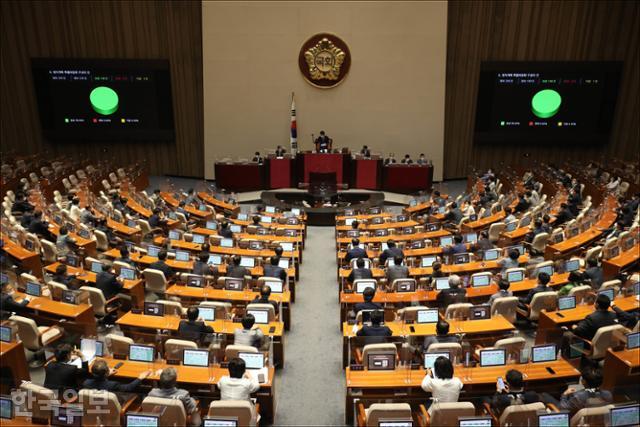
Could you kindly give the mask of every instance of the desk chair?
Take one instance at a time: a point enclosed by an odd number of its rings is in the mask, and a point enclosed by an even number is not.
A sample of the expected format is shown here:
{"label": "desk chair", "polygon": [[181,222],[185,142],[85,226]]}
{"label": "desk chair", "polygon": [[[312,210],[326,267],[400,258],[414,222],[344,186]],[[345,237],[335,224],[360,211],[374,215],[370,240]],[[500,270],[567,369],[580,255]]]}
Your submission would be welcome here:
{"label": "desk chair", "polygon": [[489,239],[491,243],[495,243],[499,240],[500,236],[504,231],[507,225],[503,222],[497,222],[490,225],[489,230]]}
{"label": "desk chair", "polygon": [[[225,287],[226,280],[230,279],[232,280],[236,280],[236,278],[232,278],[227,276],[220,276],[214,284],[214,288],[220,289],[224,289]],[[243,289],[246,288],[246,284],[251,280],[251,276],[244,276],[242,280],[243,280]]]}
{"label": "desk chair", "polygon": [[162,228],[152,228],[147,220],[143,219],[137,219],[136,221],[138,225],[140,228],[142,236],[143,239],[148,238],[150,236],[151,239],[157,235],[162,233],[163,232]]}
{"label": "desk chair", "polygon": [[217,319],[232,320],[233,314],[232,303],[228,302],[212,301],[203,301],[198,305],[201,307],[211,307],[215,308],[215,318]]}
{"label": "desk chair", "polygon": [[480,350],[501,349],[505,349],[507,360],[512,360],[519,361],[520,356],[520,352],[525,348],[526,342],[525,338],[519,337],[514,337],[508,338],[497,340],[494,345],[490,347],[486,347],[476,346],[475,351],[475,355],[478,360],[480,355]]}
{"label": "desk chair", "polygon": [[259,410],[259,405],[257,404],[254,406],[251,402],[243,400],[215,400],[210,403],[208,414],[211,417],[233,417],[237,418],[237,426],[257,426],[260,419]]}
{"label": "desk chair", "polygon": [[536,272],[540,270],[538,269],[544,268],[548,266],[554,267],[554,262],[552,261],[544,261],[533,266],[527,267],[527,271],[529,279],[530,278],[534,279],[538,278]]}
{"label": "desk chair", "polygon": [[41,239],[40,242],[42,248],[42,252],[43,258],[46,263],[52,263],[56,262],[58,257],[56,248],[55,244],[45,239]]}
{"label": "desk chair", "polygon": [[403,285],[407,285],[411,286],[412,285],[414,290],[418,289],[417,288],[417,283],[415,279],[411,278],[403,278],[399,279],[395,279],[392,283],[391,287],[392,291],[397,292],[398,292],[398,288]]}
{"label": "desk chair", "polygon": [[590,285],[583,285],[577,286],[572,288],[569,292],[568,296],[575,296],[576,300],[576,304],[581,304],[587,300],[589,296],[593,291]]}
{"label": "desk chair", "polygon": [[108,334],[105,336],[105,340],[110,353],[115,356],[124,357],[128,356],[129,352],[129,346],[135,343],[132,338],[114,334]]}
{"label": "desk chair", "polygon": [[122,425],[122,418],[137,399],[137,396],[134,396],[124,403],[124,406],[121,405],[116,394],[107,391],[90,389],[83,389],[79,391],[79,398],[78,402],[82,405],[83,409],[82,425],[86,427],[118,426]]}
{"label": "desk chair", "polygon": [[181,303],[176,301],[168,300],[158,300],[154,302],[164,305],[164,311],[165,315],[174,315],[181,316],[186,314],[187,310],[186,308],[183,308]]}
{"label": "desk chair", "polygon": [[445,319],[462,319],[460,320],[468,319],[470,310],[474,305],[470,303],[457,303],[455,304],[449,304],[446,309],[445,314]]}
{"label": "desk chair", "polygon": [[107,235],[103,232],[103,231],[95,229],[97,230],[93,230],[93,232],[96,238],[96,246],[99,251],[105,251],[109,250],[109,243]]}
{"label": "desk chair", "polygon": [[358,403],[357,410],[357,423],[358,427],[377,427],[382,420],[389,419],[412,419],[412,415],[411,406],[407,403],[374,403],[369,406],[369,408],[365,408],[363,403]]}
{"label": "desk chair", "polygon": [[62,297],[64,291],[68,290],[67,286],[65,285],[52,280],[51,280],[47,282],[47,286],[48,286],[51,293],[52,300],[59,301],[63,298]]}
{"label": "desk chair", "polygon": [[570,421],[570,427],[576,427],[585,425],[592,426],[601,426],[608,425],[610,418],[610,411],[615,405],[604,405],[604,406],[588,408],[583,408],[574,414]]}
{"label": "desk chair", "polygon": [[472,402],[434,402],[428,411],[421,413],[425,421],[425,426],[452,426],[450,427],[458,426],[458,421],[459,417],[467,417],[475,415],[475,408]]}
{"label": "desk chair", "polygon": [[38,278],[37,278],[33,275],[26,273],[21,273],[19,277],[19,281],[22,286],[26,287],[27,282],[41,283],[40,282]]}
{"label": "desk chair", "polygon": [[[371,260],[367,258],[363,258],[365,264],[364,267],[365,268],[371,269],[373,266],[372,267],[372,262]],[[350,268],[353,269],[357,268],[356,262],[357,264],[357,258],[356,260],[355,258],[350,260]]]}
{"label": "desk chair", "polygon": [[259,277],[257,280],[257,287],[261,289],[262,285],[267,285],[271,287],[271,283],[276,283],[281,286],[284,291],[285,287],[285,283],[282,280],[278,278],[272,277],[262,276],[264,277]]}
{"label": "desk chair", "polygon": [[276,316],[275,309],[273,305],[269,303],[251,303],[246,305],[246,310],[258,310],[267,311],[268,313],[268,322],[272,322],[276,320]]}
{"label": "desk chair", "polygon": [[24,411],[31,413],[31,417],[34,424],[44,424],[48,425],[51,415],[52,405],[60,403],[55,394],[54,391],[27,381],[22,383],[19,388],[20,392],[25,393],[25,397],[23,401],[26,404],[31,403],[24,408]]}
{"label": "desk chair", "polygon": [[159,418],[159,425],[164,426],[185,426],[187,423],[187,414],[182,401],[178,399],[153,397],[147,396],[142,402],[140,409],[140,412],[149,413],[153,413],[158,407],[163,408]]}
{"label": "desk chair", "polygon": [[377,344],[369,344],[365,345],[362,349],[358,348],[355,349],[355,357],[356,363],[366,365],[368,360],[368,355],[379,354],[394,354],[397,362],[399,359],[399,357],[396,345],[393,343],[381,343]]}
{"label": "desk chair", "polygon": [[596,259],[600,258],[602,251],[602,246],[596,246],[587,250],[584,257],[584,263],[591,259]]}
{"label": "desk chair", "polygon": [[607,289],[614,289],[614,293],[616,294],[618,293],[621,286],[622,286],[622,282],[621,281],[616,279],[617,280],[610,280],[603,283],[602,284],[600,288],[598,289],[599,291]]}
{"label": "desk chair", "polygon": [[145,292],[155,294],[159,297],[162,297],[166,294],[167,282],[163,272],[159,270],[149,268],[145,268],[142,273],[145,280]]}
{"label": "desk chair", "polygon": [[33,319],[21,316],[13,315],[8,319],[14,321],[18,328],[18,333],[25,348],[36,353],[34,359],[30,364],[30,367],[34,368],[43,366],[45,362],[44,357],[44,353],[45,347],[48,347],[63,336],[64,332],[62,329],[56,326],[38,326]]}
{"label": "desk chair", "polygon": [[[538,411],[545,410],[545,404],[541,402],[535,402],[535,403],[519,405],[510,405],[504,410],[499,419],[499,424],[495,422],[495,425],[505,426],[506,425],[529,425],[533,426],[538,424]],[[498,420],[490,410],[489,413],[494,420]]]}
{"label": "desk chair", "polygon": [[89,293],[90,303],[93,308],[94,314],[97,319],[100,326],[111,325],[117,316],[117,312],[120,306],[119,302],[119,298],[117,295],[110,299],[106,300],[101,290],[92,286],[83,286],[79,288],[81,291],[85,291]]}
{"label": "desk chair", "polygon": [[417,317],[417,311],[429,309],[429,307],[425,306],[412,306],[410,307],[406,307],[397,311],[397,316],[400,320],[404,322],[411,321],[415,322]]}
{"label": "desk chair", "polygon": [[555,311],[557,308],[558,296],[556,292],[550,291],[546,292],[539,292],[534,295],[530,305],[523,308],[518,307],[517,311],[520,315],[530,321],[538,321],[541,310],[551,311]]}
{"label": "desk chair", "polygon": [[459,343],[432,343],[428,349],[428,353],[448,352],[452,357],[452,363],[459,363],[462,359],[462,345]]}
{"label": "desk chair", "polygon": [[259,352],[257,348],[253,346],[231,344],[226,346],[224,352],[225,360],[229,361],[230,360],[238,357],[239,352],[255,353]]}
{"label": "desk chair", "polygon": [[[599,328],[591,341],[577,336],[573,336],[571,342],[571,347],[585,357],[594,360],[603,360],[608,349],[619,345],[623,342],[617,337],[622,337],[630,331],[622,325],[617,324]],[[577,346],[573,344],[577,342],[581,342],[586,344],[587,348],[583,350],[582,346]]]}
{"label": "desk chair", "polygon": [[182,360],[182,354],[184,349],[198,349],[198,345],[192,341],[177,339],[168,339],[164,344],[164,355],[165,359],[170,360]]}

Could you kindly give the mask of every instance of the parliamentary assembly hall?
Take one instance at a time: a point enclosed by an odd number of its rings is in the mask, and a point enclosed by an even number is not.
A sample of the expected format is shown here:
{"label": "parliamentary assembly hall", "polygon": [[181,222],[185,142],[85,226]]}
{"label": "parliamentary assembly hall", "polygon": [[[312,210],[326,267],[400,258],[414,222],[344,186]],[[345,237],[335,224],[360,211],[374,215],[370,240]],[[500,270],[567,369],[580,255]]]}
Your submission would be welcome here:
{"label": "parliamentary assembly hall", "polygon": [[288,0],[4,0],[0,2],[0,192],[3,197],[0,234],[0,427],[211,427],[330,426],[357,427],[640,427],[640,0]]}

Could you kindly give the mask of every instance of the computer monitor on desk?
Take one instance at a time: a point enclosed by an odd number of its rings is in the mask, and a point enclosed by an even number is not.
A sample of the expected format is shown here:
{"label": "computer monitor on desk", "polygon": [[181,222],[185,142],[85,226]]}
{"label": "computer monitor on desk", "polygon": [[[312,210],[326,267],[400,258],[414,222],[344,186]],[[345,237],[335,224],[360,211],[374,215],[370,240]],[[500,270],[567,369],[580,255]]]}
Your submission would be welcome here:
{"label": "computer monitor on desk", "polygon": [[421,266],[422,268],[431,267],[434,262],[436,262],[437,258],[436,256],[425,256],[421,258]]}
{"label": "computer monitor on desk", "polygon": [[269,312],[265,310],[247,310],[247,314],[250,314],[254,316],[256,325],[257,324],[268,324],[269,322]]}
{"label": "computer monitor on desk", "polygon": [[0,419],[14,419],[14,410],[12,398],[9,396],[0,396]]}
{"label": "computer monitor on desk", "polygon": [[475,288],[489,286],[491,283],[491,275],[492,274],[489,273],[485,274],[481,274],[473,275],[471,279],[471,286]]}
{"label": "computer monitor on desk", "polygon": [[31,296],[40,297],[42,294],[42,288],[40,284],[35,282],[27,282],[26,285],[26,291],[25,289],[26,294],[30,295]]}
{"label": "computer monitor on desk", "polygon": [[211,255],[210,255],[207,261],[207,264],[214,265],[221,265],[222,263],[222,256],[220,255],[213,254]]}
{"label": "computer monitor on desk", "polygon": [[377,427],[413,427],[413,420],[410,418],[403,419],[397,418],[391,419],[379,419]]}
{"label": "computer monitor on desk", "polygon": [[514,270],[516,271],[511,271],[507,272],[506,276],[506,280],[510,283],[523,281],[524,279],[524,271],[522,270]]}
{"label": "computer monitor on desk", "polygon": [[220,245],[221,247],[230,248],[234,247],[234,244],[233,239],[229,238],[224,238],[220,240]]}
{"label": "computer monitor on desk", "polygon": [[626,338],[627,342],[626,347],[629,350],[637,349],[640,348],[640,332],[636,332],[634,333],[630,333],[626,334]]}
{"label": "computer monitor on desk", "polygon": [[638,426],[640,422],[640,405],[636,404],[634,405],[615,407],[610,409],[610,427],[623,427]]}
{"label": "computer monitor on desk", "polygon": [[217,223],[214,221],[207,221],[206,224],[206,229],[211,230],[216,230],[217,228]]}
{"label": "computer monitor on desk", "polygon": [[209,350],[185,349],[183,351],[183,365],[187,366],[204,367],[209,366]]}
{"label": "computer monitor on desk", "polygon": [[160,427],[159,416],[160,415],[146,414],[138,412],[131,412],[126,414],[125,421],[125,427]]}
{"label": "computer monitor on desk", "polygon": [[177,261],[186,262],[190,260],[190,255],[188,251],[182,251],[178,250],[177,252],[176,250],[175,260]]}
{"label": "computer monitor on desk", "polygon": [[570,424],[570,416],[569,412],[556,412],[548,413],[545,411],[540,411],[538,415],[538,427],[568,427]]}
{"label": "computer monitor on desk", "polygon": [[565,271],[568,272],[576,271],[580,269],[580,260],[576,258],[574,258],[565,262]]}
{"label": "computer monitor on desk", "polygon": [[439,319],[439,314],[438,309],[424,309],[422,310],[418,310],[416,314],[416,323],[419,324],[437,323]]}
{"label": "computer monitor on desk", "polygon": [[206,240],[206,236],[201,234],[193,234],[192,237],[192,242],[198,244],[204,244]]}
{"label": "computer monitor on desk", "polygon": [[13,335],[13,330],[11,326],[5,325],[1,325],[0,328],[0,341],[8,343],[13,341],[14,333]]}
{"label": "computer monitor on desk", "polygon": [[205,417],[203,420],[203,427],[238,427],[238,421],[237,417],[224,417],[215,416],[211,417]]}
{"label": "computer monitor on desk", "polygon": [[379,354],[381,353],[373,354],[368,354],[367,367],[368,370],[394,370],[395,368],[396,355],[394,351],[393,353],[387,353]]}
{"label": "computer monitor on desk", "polygon": [[71,427],[78,427],[82,426],[83,408],[78,405],[52,405],[51,410],[50,426]]}
{"label": "computer monitor on desk", "polygon": [[215,307],[211,306],[199,306],[198,308],[199,316],[202,320],[207,321],[215,321]]}
{"label": "computer monitor on desk", "polygon": [[598,295],[604,295],[608,296],[611,301],[613,301],[615,297],[615,292],[614,288],[607,288],[609,289],[605,289],[598,292]]}
{"label": "computer monitor on desk", "polygon": [[170,232],[169,230],[169,239],[172,240],[180,240],[180,232],[179,232],[175,230],[171,230]]}
{"label": "computer monitor on desk", "polygon": [[492,427],[492,417],[459,417],[458,427]]}
{"label": "computer monitor on desk", "polygon": [[243,279],[237,278],[226,278],[224,283],[225,285],[225,289],[231,291],[242,291],[244,287],[244,283]]}
{"label": "computer monitor on desk", "polygon": [[493,261],[498,259],[500,255],[500,250],[498,249],[489,249],[484,251],[483,257],[484,261]]}
{"label": "computer monitor on desk", "polygon": [[294,244],[291,242],[280,242],[279,244],[285,252],[290,252],[294,250]]}
{"label": "computer monitor on desk", "polygon": [[157,257],[161,249],[160,247],[150,245],[150,246],[147,247],[147,255],[151,257]]}
{"label": "computer monitor on desk", "polygon": [[435,278],[435,286],[436,290],[441,290],[448,289],[450,288],[449,283],[449,278],[447,277],[437,277],[439,278]]}
{"label": "computer monitor on desk", "polygon": [[123,279],[126,280],[135,280],[135,270],[131,268],[121,267],[119,276]]}
{"label": "computer monitor on desk", "polygon": [[546,362],[555,361],[557,357],[557,352],[555,344],[548,344],[546,345],[541,345],[532,347],[531,357],[531,361],[534,363]]}
{"label": "computer monitor on desk", "polygon": [[155,347],[152,345],[147,345],[131,344],[129,347],[129,360],[133,361],[148,362],[153,362],[155,353]]}
{"label": "computer monitor on desk", "polygon": [[449,352],[428,352],[423,354],[423,360],[424,368],[427,369],[433,369],[434,367],[435,361],[436,361],[438,357],[444,357],[451,360],[451,356]]}
{"label": "computer monitor on desk", "polygon": [[373,280],[360,280],[356,282],[356,293],[361,294],[368,288],[376,289],[376,282]]}
{"label": "computer monitor on desk", "polygon": [[485,350],[480,350],[480,367],[497,366],[504,366],[506,363],[506,351],[503,349],[489,349]]}
{"label": "computer monitor on desk", "polygon": [[254,353],[248,352],[239,352],[237,356],[245,362],[246,369],[253,369],[257,370],[261,369],[265,367],[265,357],[264,353],[258,352]]}
{"label": "computer monitor on desk", "polygon": [[569,296],[563,296],[558,298],[558,310],[562,311],[563,310],[574,309],[576,306],[576,298],[573,294]]}

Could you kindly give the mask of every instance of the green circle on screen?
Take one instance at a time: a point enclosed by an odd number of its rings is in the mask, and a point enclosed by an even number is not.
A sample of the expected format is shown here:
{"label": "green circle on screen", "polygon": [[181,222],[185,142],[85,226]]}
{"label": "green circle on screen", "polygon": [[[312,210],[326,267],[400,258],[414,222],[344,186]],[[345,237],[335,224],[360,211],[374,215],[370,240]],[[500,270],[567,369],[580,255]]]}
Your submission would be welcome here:
{"label": "green circle on screen", "polygon": [[93,109],[98,113],[104,115],[109,115],[114,113],[118,109],[119,103],[119,98],[116,92],[111,88],[103,86],[99,86],[92,90],[89,97]]}
{"label": "green circle on screen", "polygon": [[560,94],[554,90],[550,89],[546,89],[538,92],[533,96],[531,103],[533,113],[540,118],[548,118],[554,116],[559,110],[562,100]]}

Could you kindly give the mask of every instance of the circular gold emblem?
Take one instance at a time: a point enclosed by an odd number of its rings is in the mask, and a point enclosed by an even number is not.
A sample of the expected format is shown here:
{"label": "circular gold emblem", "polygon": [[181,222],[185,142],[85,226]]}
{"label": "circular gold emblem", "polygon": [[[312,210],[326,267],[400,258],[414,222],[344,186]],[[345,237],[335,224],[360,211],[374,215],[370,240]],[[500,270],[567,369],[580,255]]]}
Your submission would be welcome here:
{"label": "circular gold emblem", "polygon": [[303,45],[299,54],[299,68],[306,80],[311,84],[317,87],[324,88],[330,88],[335,86],[342,82],[350,69],[351,57],[348,47],[344,41],[335,35],[327,33],[319,33],[308,39]]}

